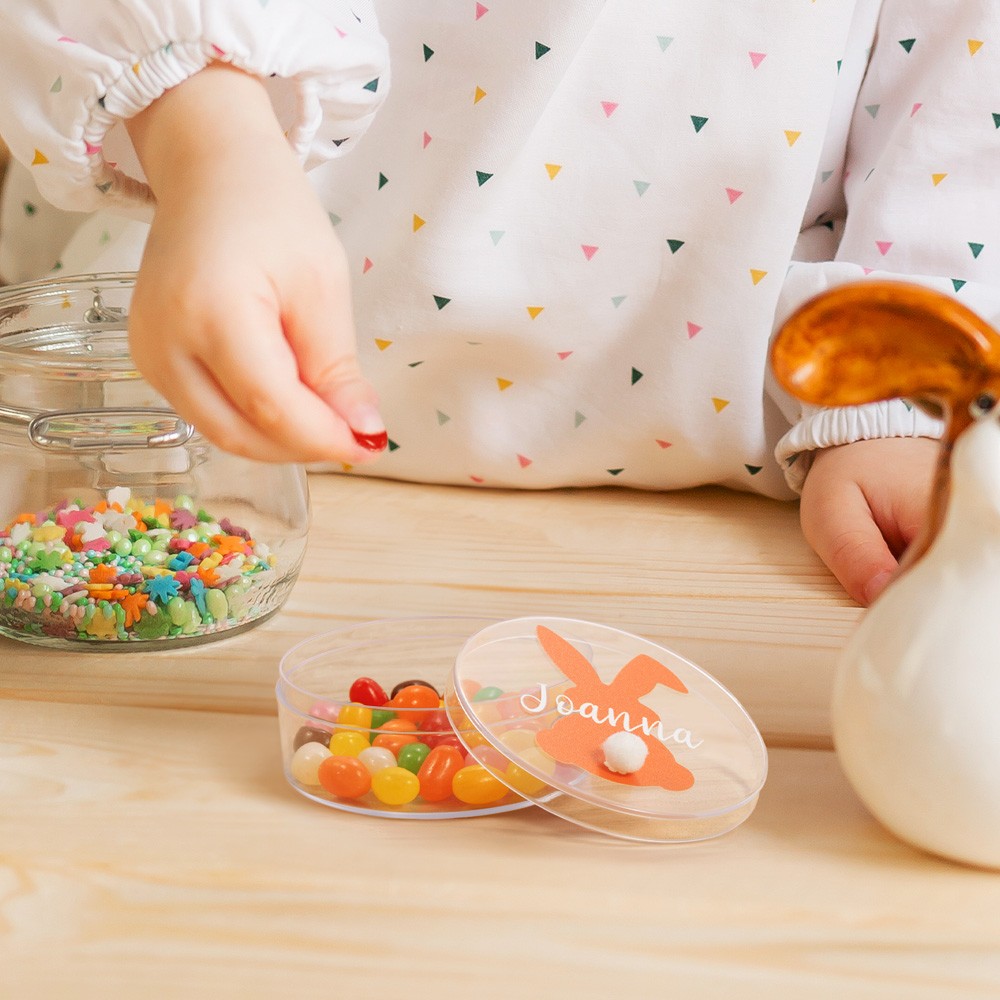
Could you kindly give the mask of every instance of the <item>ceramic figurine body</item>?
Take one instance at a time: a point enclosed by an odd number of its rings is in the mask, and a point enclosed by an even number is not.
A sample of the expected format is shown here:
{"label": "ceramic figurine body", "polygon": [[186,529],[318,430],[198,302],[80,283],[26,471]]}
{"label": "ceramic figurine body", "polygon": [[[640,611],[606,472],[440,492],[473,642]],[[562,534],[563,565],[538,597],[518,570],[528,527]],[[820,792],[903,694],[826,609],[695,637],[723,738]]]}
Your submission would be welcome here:
{"label": "ceramic figurine body", "polygon": [[964,862],[1000,869],[1000,406],[1000,335],[953,300],[911,285],[862,282],[826,293],[801,308],[777,334],[772,358],[776,375],[789,391],[812,403],[837,406],[905,395],[942,409],[947,419],[929,529],[904,562],[903,570],[870,608],[842,654],[835,684],[832,716],[835,746],[847,777],[873,814],[898,836],[924,849]]}

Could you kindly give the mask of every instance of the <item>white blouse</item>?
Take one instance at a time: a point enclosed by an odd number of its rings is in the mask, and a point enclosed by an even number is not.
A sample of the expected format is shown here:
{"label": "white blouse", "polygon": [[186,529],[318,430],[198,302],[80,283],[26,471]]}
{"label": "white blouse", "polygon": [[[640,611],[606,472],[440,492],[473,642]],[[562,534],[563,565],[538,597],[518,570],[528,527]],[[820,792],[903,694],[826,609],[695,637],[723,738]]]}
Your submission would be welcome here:
{"label": "white blouse", "polygon": [[[868,275],[914,280],[956,296],[995,323],[1000,314],[1000,2],[915,2],[911,0],[675,0],[375,0],[35,0],[29,14],[0,12],[0,64],[6,68],[0,131],[25,169],[8,187],[0,232],[0,272],[18,280],[49,269],[60,253],[51,242],[73,233],[58,262],[70,271],[137,267],[153,204],[121,122],[213,59],[227,60],[266,79],[278,114],[350,254],[362,366],[380,393],[390,448],[366,473],[426,481],[525,488],[609,484],[662,489],[714,483],[786,498],[800,485],[812,449],[868,437],[938,433],[936,423],[902,402],[806,412],[768,380],[767,351],[774,325],[814,292]],[[46,207],[26,178],[58,208],[93,212],[81,225]]]}

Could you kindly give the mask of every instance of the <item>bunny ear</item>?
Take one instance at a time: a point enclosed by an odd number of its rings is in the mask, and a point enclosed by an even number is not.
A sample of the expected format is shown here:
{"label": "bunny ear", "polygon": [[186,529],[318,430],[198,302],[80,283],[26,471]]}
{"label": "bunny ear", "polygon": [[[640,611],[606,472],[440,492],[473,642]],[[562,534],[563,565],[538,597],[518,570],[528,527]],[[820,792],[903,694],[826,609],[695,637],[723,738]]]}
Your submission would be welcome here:
{"label": "bunny ear", "polygon": [[823,293],[804,304],[783,325],[774,338],[770,360],[777,380],[787,391],[805,402],[823,406],[859,405],[899,397],[943,403],[946,409],[975,395],[977,387],[1000,370],[1000,335],[978,316],[952,298],[921,286],[898,282],[865,282],[845,285]]}
{"label": "bunny ear", "polygon": [[624,665],[618,673],[613,683],[614,687],[636,697],[641,697],[653,690],[656,686],[661,684],[683,693],[688,693],[688,690],[681,680],[665,665],[645,654],[639,654]]}
{"label": "bunny ear", "polygon": [[566,640],[545,626],[539,625],[536,629],[536,635],[542,647],[555,666],[571,681],[578,685],[592,683],[598,680],[597,672],[587,658]]}

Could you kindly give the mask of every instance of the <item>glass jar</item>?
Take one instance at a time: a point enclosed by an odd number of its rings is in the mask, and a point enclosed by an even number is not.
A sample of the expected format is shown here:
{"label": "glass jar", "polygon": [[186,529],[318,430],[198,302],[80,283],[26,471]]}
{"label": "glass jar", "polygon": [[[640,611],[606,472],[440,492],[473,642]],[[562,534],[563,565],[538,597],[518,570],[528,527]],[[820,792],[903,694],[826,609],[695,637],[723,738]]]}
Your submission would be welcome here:
{"label": "glass jar", "polygon": [[126,650],[136,641],[149,648],[194,644],[230,635],[262,621],[280,608],[294,583],[304,554],[308,517],[308,488],[302,466],[263,464],[220,451],[180,418],[137,372],[128,352],[127,319],[134,274],[97,274],[0,288],[0,634],[45,646]]}

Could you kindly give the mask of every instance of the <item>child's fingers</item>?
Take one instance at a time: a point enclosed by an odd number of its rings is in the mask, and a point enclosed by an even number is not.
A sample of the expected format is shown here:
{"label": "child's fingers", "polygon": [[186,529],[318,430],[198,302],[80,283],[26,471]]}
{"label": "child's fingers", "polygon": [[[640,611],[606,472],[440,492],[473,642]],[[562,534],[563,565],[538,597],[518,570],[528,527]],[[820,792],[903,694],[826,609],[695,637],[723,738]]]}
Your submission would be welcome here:
{"label": "child's fingers", "polygon": [[[211,348],[198,358],[218,384],[218,391],[224,394],[251,427],[281,449],[287,461],[340,461],[353,464],[370,457],[369,452],[358,445],[350,430],[315,392],[301,381],[295,357],[280,331],[261,328],[272,323],[277,327],[277,320],[256,311],[237,309],[234,314],[225,318],[225,329],[210,337]],[[237,331],[241,339],[237,342],[230,331]]]}
{"label": "child's fingers", "polygon": [[801,513],[803,531],[808,541],[841,583],[849,595],[864,606],[870,604],[886,585],[897,567],[897,563],[874,519],[866,498],[856,483],[844,482],[842,488],[829,490],[823,497],[804,497]]}
{"label": "child's fingers", "polygon": [[300,377],[347,425],[355,440],[372,453],[381,451],[387,444],[385,424],[379,412],[377,393],[361,373],[356,354],[356,343],[350,298],[345,284],[329,283],[298,295],[284,317],[284,330],[297,360]]}

